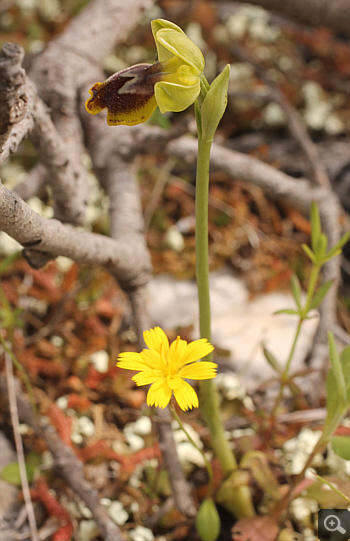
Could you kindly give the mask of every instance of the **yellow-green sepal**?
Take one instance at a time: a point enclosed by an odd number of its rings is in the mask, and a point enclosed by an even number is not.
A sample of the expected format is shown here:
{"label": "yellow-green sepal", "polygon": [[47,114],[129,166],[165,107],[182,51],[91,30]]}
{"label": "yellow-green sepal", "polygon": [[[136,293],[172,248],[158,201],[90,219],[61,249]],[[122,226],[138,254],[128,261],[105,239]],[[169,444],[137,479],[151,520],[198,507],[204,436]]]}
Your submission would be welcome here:
{"label": "yellow-green sepal", "polygon": [[170,59],[175,56],[194,68],[198,74],[203,71],[205,63],[203,55],[200,50],[186,35],[177,25],[163,19],[158,19],[151,22],[152,32],[155,40],[158,53],[158,58],[160,62],[163,62]]}
{"label": "yellow-green sepal", "polygon": [[181,112],[190,106],[196,99],[200,90],[200,84],[198,79],[197,84],[189,86],[163,81],[156,83],[155,88],[155,94],[157,103],[162,114],[168,111]]}
{"label": "yellow-green sepal", "polygon": [[228,64],[212,83],[203,102],[201,109],[202,115],[202,139],[210,141],[213,140],[218,125],[225,111],[227,104],[227,97],[230,69],[230,65]]}
{"label": "yellow-green sepal", "polygon": [[198,47],[184,34],[171,29],[165,29],[165,28],[158,31],[155,38],[158,51],[159,59],[160,61],[167,60],[173,56],[179,57],[182,61],[196,69],[198,74],[203,71],[205,63],[203,55]]}
{"label": "yellow-green sepal", "polygon": [[215,541],[218,539],[220,532],[220,519],[213,498],[208,498],[202,503],[196,518],[196,528],[199,535],[202,541]]}

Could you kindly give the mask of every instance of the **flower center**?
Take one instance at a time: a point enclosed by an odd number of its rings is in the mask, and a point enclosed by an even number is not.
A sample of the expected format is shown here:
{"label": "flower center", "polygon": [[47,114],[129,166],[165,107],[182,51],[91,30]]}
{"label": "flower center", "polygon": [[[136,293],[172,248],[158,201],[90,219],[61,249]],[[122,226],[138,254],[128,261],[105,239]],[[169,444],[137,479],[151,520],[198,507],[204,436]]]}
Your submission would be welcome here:
{"label": "flower center", "polygon": [[169,387],[173,390],[178,389],[182,386],[183,383],[181,377],[177,376],[169,375],[167,377],[167,383]]}

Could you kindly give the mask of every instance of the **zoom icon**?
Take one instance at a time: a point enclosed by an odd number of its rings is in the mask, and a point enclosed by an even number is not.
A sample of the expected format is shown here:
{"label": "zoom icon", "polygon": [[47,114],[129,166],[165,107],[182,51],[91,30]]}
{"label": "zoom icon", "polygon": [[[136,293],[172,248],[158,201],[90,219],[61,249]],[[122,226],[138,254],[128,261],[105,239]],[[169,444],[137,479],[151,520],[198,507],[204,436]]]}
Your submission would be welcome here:
{"label": "zoom icon", "polygon": [[318,511],[318,537],[319,541],[350,541],[350,511],[347,509],[323,509]]}

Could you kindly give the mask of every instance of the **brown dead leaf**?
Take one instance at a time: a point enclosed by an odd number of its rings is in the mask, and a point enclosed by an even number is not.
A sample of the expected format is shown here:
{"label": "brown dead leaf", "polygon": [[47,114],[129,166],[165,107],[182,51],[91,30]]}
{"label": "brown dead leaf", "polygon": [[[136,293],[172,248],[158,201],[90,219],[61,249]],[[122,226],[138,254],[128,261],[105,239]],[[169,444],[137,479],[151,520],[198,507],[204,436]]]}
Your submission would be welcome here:
{"label": "brown dead leaf", "polygon": [[232,529],[232,541],[276,541],[278,536],[279,530],[277,522],[272,518],[267,516],[260,517],[256,517],[244,518],[239,520]]}

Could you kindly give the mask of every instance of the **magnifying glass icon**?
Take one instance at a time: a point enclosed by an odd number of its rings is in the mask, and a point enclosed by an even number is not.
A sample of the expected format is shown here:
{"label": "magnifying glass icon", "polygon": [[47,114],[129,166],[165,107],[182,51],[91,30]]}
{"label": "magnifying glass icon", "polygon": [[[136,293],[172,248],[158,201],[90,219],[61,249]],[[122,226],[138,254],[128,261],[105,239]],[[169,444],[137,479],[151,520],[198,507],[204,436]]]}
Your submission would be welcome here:
{"label": "magnifying glass icon", "polygon": [[340,519],[335,515],[328,515],[324,520],[324,526],[328,531],[332,532],[337,531],[341,533],[341,534],[345,534],[347,532],[346,531],[341,525]]}

